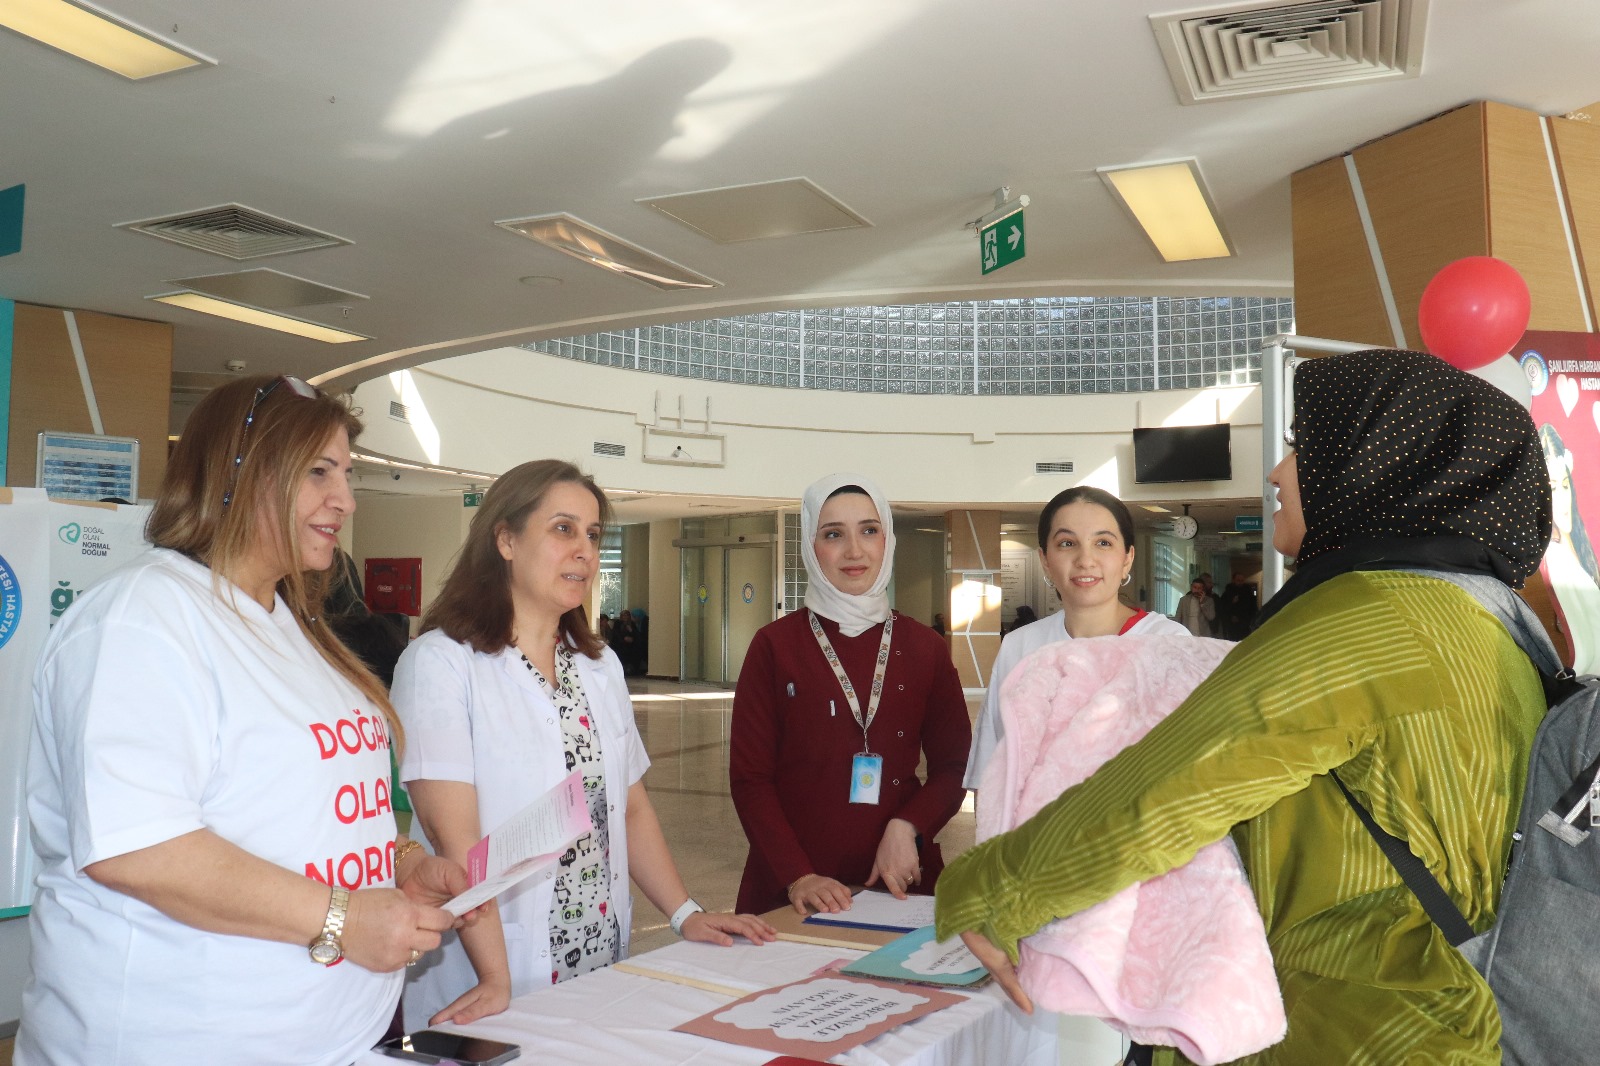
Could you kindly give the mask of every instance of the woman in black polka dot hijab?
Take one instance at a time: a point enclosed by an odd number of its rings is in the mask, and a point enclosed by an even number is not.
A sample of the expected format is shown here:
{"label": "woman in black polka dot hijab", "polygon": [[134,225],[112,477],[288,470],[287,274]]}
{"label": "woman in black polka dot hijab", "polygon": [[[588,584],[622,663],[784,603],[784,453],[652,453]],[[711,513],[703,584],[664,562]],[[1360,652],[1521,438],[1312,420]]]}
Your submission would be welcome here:
{"label": "woman in black polka dot hijab", "polygon": [[1306,524],[1295,576],[1256,621],[1258,625],[1296,597],[1335,575],[1353,570],[1426,569],[1489,574],[1517,589],[1537,568],[1550,536],[1551,514],[1548,484],[1535,425],[1527,411],[1499,388],[1425,353],[1376,350],[1307,360],[1294,372],[1294,424],[1300,498]]}

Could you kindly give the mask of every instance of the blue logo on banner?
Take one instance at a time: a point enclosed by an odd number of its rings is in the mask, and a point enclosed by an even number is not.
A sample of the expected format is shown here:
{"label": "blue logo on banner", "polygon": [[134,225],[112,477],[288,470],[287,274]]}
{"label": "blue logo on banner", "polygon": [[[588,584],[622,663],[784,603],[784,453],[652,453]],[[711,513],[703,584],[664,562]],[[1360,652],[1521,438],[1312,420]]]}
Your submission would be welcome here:
{"label": "blue logo on banner", "polygon": [[1520,367],[1529,380],[1533,397],[1541,395],[1548,385],[1550,377],[1547,362],[1539,351],[1530,349],[1519,358]]}
{"label": "blue logo on banner", "polygon": [[14,634],[21,620],[22,602],[21,587],[15,573],[2,555],[0,558],[0,647],[4,646]]}

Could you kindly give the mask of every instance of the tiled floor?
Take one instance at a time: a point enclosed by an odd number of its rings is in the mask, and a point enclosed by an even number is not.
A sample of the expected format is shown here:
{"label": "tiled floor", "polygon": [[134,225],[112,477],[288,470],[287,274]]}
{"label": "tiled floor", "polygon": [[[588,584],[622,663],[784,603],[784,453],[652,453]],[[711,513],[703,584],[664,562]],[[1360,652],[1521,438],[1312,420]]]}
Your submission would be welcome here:
{"label": "tiled floor", "polygon": [[[634,679],[630,683],[638,727],[652,764],[645,780],[675,860],[691,894],[709,910],[732,909],[748,848],[728,792],[728,745],[732,692],[712,686]],[[674,939],[666,920],[638,891],[634,892],[633,953],[664,945]],[[974,821],[969,795],[968,803],[937,838],[948,861],[973,843]],[[975,716],[981,698],[969,698],[969,712]]]}

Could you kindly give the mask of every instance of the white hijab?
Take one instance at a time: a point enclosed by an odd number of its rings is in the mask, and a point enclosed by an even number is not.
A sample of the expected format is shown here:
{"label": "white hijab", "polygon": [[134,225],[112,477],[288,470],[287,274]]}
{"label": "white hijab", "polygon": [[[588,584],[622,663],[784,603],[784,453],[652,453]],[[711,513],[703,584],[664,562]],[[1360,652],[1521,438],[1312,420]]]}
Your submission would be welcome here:
{"label": "white hijab", "polygon": [[[886,591],[892,576],[895,542],[890,508],[882,492],[872,481],[854,474],[838,473],[820,479],[807,488],[802,498],[801,520],[802,524],[801,550],[808,578],[805,606],[820,615],[836,622],[844,635],[853,637],[885,621],[891,612]],[[870,589],[865,594],[855,595],[840,592],[824,574],[814,548],[822,506],[830,494],[840,488],[851,485],[860,487],[872,500],[882,524],[884,555],[882,566]]]}

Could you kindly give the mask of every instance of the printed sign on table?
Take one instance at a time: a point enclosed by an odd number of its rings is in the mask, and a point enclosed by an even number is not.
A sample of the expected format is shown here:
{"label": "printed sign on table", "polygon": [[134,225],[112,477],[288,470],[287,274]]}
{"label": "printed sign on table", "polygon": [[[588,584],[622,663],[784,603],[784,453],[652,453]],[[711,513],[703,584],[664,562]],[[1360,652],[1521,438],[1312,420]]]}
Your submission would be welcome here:
{"label": "printed sign on table", "polygon": [[959,996],[927,988],[914,988],[839,976],[824,976],[761,991],[675,1027],[675,1031],[690,1033],[727,1043],[812,1059],[826,1059],[867,1042],[896,1027],[962,1002]]}
{"label": "printed sign on table", "polygon": [[1540,569],[1555,601],[1563,632],[1573,648],[1577,674],[1600,673],[1600,570],[1593,537],[1600,534],[1600,335],[1530,330],[1514,351],[1532,386],[1531,412],[1538,429],[1552,493],[1552,539]]}
{"label": "printed sign on table", "polygon": [[906,935],[842,968],[843,974],[926,985],[968,988],[980,986],[989,980],[990,974],[959,938],[941,942],[935,939],[933,926],[929,926]]}

